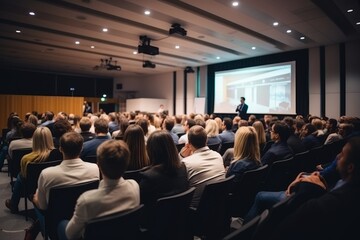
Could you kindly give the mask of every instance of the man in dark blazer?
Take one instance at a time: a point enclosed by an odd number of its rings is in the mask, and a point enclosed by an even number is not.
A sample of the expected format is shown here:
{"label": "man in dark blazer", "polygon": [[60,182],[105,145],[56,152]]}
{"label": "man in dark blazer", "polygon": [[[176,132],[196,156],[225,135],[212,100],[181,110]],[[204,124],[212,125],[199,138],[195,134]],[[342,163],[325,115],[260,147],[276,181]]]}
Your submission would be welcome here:
{"label": "man in dark blazer", "polygon": [[240,99],[240,103],[237,107],[235,111],[238,112],[238,116],[242,117],[240,118],[246,120],[247,120],[247,114],[248,106],[249,105],[245,104],[245,97],[241,97]]}

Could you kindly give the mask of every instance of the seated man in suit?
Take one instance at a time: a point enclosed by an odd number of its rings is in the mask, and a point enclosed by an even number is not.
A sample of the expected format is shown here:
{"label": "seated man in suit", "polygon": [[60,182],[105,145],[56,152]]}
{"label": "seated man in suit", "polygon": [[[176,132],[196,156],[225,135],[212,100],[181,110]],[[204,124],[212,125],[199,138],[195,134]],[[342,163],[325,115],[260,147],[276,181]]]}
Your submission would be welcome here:
{"label": "seated man in suit", "polygon": [[290,157],[293,156],[293,152],[290,148],[287,143],[287,140],[290,134],[290,132],[289,128],[284,122],[278,121],[272,125],[270,132],[271,134],[271,140],[275,142],[271,146],[262,157],[261,161],[263,165],[267,164],[271,164],[276,161],[285,159]]}
{"label": "seated man in suit", "polygon": [[36,221],[26,232],[26,239],[35,239],[40,229],[40,225],[44,230],[44,217],[40,210],[46,210],[48,205],[49,192],[51,188],[55,187],[71,185],[97,180],[99,180],[99,169],[97,165],[93,163],[89,163],[82,161],[79,157],[83,144],[83,139],[80,134],[72,131],[64,134],[60,139],[60,146],[59,150],[63,153],[63,160],[60,165],[44,169],[41,173],[38,180],[38,187],[33,199],[36,213],[39,221]]}
{"label": "seated man in suit", "polygon": [[122,176],[128,165],[130,157],[130,152],[127,145],[124,141],[114,140],[110,140],[101,144],[97,150],[97,162],[103,178],[98,189],[85,192],[78,199],[74,214],[70,221],[65,220],[60,223],[59,231],[60,239],[77,239],[81,238],[87,222],[95,218],[115,213],[132,209],[136,207],[140,204],[140,195],[139,186],[136,181],[131,179],[125,180]]}
{"label": "seated man in suit", "polygon": [[102,118],[100,118],[95,121],[94,125],[95,129],[96,137],[91,140],[85,142],[83,146],[83,149],[80,156],[81,159],[84,159],[89,156],[95,156],[96,154],[96,150],[99,145],[105,141],[109,140],[111,138],[108,133],[109,129],[107,120]]}

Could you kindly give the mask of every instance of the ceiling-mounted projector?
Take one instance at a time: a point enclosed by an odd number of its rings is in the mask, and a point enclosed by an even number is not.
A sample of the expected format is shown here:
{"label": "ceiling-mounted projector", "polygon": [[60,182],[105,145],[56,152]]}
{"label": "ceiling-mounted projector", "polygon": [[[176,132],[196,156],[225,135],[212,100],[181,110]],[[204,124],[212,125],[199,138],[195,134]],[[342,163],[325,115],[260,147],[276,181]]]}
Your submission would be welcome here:
{"label": "ceiling-mounted projector", "polygon": [[182,28],[180,24],[176,23],[174,23],[169,30],[169,34],[171,35],[174,34],[178,34],[182,36],[186,36],[187,35],[187,31],[183,28]]}
{"label": "ceiling-mounted projector", "polygon": [[144,61],[143,66],[143,68],[154,68],[157,66],[155,64],[150,61]]}
{"label": "ceiling-mounted projector", "polygon": [[159,53],[159,49],[158,47],[150,46],[150,43],[151,39],[146,36],[140,36],[141,45],[138,45],[138,53],[142,53],[150,55],[158,55]]}

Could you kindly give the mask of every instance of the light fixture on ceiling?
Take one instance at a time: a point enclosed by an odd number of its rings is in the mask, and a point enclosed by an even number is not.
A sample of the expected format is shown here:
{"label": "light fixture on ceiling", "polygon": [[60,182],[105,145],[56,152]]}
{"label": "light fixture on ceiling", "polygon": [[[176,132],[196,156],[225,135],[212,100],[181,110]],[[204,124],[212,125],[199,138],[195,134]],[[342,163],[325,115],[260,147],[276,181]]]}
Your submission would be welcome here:
{"label": "light fixture on ceiling", "polygon": [[138,53],[142,53],[150,55],[158,55],[159,53],[159,48],[157,47],[151,46],[150,43],[151,39],[146,36],[147,35],[143,35],[139,37],[140,39],[140,45],[138,45]]}
{"label": "light fixture on ceiling", "polygon": [[184,72],[187,73],[194,73],[195,72],[192,67],[188,66],[186,68],[185,66]]}
{"label": "light fixture on ceiling", "polygon": [[121,66],[117,64],[117,61],[112,60],[112,57],[111,57],[104,59],[100,59],[100,65],[97,65],[92,69],[96,70],[101,69],[112,70],[121,71]]}
{"label": "light fixture on ceiling", "polygon": [[148,60],[147,60],[143,62],[143,68],[155,68],[156,66],[157,65]]}
{"label": "light fixture on ceiling", "polygon": [[183,28],[182,28],[180,24],[176,23],[174,23],[169,30],[169,34],[171,35],[174,34],[178,34],[182,36],[186,36],[187,35],[187,31]]}

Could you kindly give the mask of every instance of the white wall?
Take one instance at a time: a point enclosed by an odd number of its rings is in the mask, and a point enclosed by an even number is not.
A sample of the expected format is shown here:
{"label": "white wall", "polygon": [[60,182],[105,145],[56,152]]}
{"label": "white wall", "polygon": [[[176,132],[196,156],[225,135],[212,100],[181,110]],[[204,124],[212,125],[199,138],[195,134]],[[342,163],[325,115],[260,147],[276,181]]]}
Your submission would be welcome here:
{"label": "white wall", "polygon": [[353,42],[346,44],[346,84],[345,88],[346,96],[346,115],[360,117],[360,106],[359,108],[360,91],[360,41],[356,41],[358,42]]}

